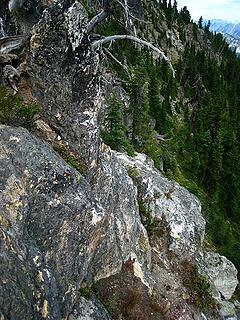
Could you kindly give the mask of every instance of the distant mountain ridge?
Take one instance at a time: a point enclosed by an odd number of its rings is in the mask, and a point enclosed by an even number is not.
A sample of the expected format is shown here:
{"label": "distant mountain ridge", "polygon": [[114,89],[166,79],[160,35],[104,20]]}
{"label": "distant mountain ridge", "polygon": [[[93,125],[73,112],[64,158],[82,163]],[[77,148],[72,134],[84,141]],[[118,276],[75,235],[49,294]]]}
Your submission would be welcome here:
{"label": "distant mountain ridge", "polygon": [[[219,19],[212,19],[214,20],[210,20],[211,24],[210,27],[210,31],[218,32],[223,34],[225,38],[228,43],[230,48],[234,50],[236,47],[236,52],[239,56],[240,54],[240,22],[231,22]],[[204,20],[204,23],[206,24],[209,22],[206,20]]]}
{"label": "distant mountain ridge", "polygon": [[230,48],[234,50],[236,47],[236,52],[239,57],[240,55],[240,39],[239,37],[235,37],[229,34],[224,34],[224,36],[226,40],[229,45]]}
{"label": "distant mountain ridge", "polygon": [[214,20],[210,20],[211,24],[210,29],[212,31],[220,32],[226,34],[228,34],[232,36],[240,38],[240,22],[236,22],[236,23],[223,20],[219,19],[212,19]]}

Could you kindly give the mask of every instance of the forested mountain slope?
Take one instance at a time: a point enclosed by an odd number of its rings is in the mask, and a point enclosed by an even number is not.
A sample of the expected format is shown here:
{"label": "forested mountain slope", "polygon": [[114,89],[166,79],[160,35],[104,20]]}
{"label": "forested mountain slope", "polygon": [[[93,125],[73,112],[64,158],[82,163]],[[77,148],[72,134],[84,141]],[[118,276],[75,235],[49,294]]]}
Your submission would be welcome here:
{"label": "forested mountain slope", "polygon": [[[153,1],[151,5],[147,4],[145,20],[152,23],[140,24],[135,33],[145,36],[167,52],[177,73],[175,79],[165,60],[153,59],[149,52],[140,51],[135,47],[125,43],[116,43],[114,48],[116,56],[120,61],[125,61],[133,74],[128,83],[127,90],[130,96],[130,105],[135,106],[140,95],[143,100],[140,110],[124,110],[126,114],[136,118],[137,123],[128,128],[129,142],[139,151],[143,151],[153,158],[157,167],[162,169],[168,177],[176,180],[201,198],[205,211],[206,217],[209,222],[208,229],[209,240],[223,253],[233,260],[236,265],[240,266],[239,255],[239,232],[238,221],[240,205],[239,190],[239,116],[240,62],[229,48],[221,34],[212,34],[207,28],[199,29],[191,20],[189,13],[185,8],[181,12],[177,12],[175,7]],[[110,32],[117,33],[121,27],[121,21],[118,26],[115,19],[104,28],[112,28]],[[127,76],[118,65],[113,65],[125,80]],[[139,130],[135,136],[134,130]],[[151,126],[152,119],[156,120]],[[113,131],[110,139],[114,138]]]}
{"label": "forested mountain slope", "polygon": [[13,0],[1,2],[0,77],[0,207],[1,252],[0,269],[0,319],[66,319],[70,320],[151,319],[238,319],[237,269],[240,265],[239,246],[240,174],[239,157],[240,113],[240,62],[220,34],[215,35],[205,27],[194,24],[186,7],[179,12],[176,2],[138,0],[84,0],[28,1]]}

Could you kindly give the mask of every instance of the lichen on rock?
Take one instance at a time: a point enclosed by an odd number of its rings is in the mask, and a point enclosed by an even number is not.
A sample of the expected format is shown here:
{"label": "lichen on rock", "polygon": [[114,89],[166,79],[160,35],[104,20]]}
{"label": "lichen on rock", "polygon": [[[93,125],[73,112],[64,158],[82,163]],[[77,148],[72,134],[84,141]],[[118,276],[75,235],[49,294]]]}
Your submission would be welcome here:
{"label": "lichen on rock", "polygon": [[138,190],[139,202],[141,199],[141,204],[146,206],[151,216],[152,220],[156,219],[160,221],[164,221],[169,229],[169,250],[171,250],[175,253],[182,259],[197,254],[201,254],[201,248],[205,230],[205,222],[201,213],[201,206],[197,198],[173,181],[169,181],[160,174],[161,173],[154,168],[153,161],[143,154],[138,154],[134,159],[122,154],[117,154],[118,158],[125,165],[126,169],[131,168],[135,168],[138,173],[137,177],[134,180]]}
{"label": "lichen on rock", "polygon": [[204,261],[203,270],[208,276],[215,288],[224,299],[229,300],[232,296],[238,284],[237,275],[237,270],[231,261],[229,261],[226,257],[222,256],[217,253],[213,252],[205,252],[204,257]]}

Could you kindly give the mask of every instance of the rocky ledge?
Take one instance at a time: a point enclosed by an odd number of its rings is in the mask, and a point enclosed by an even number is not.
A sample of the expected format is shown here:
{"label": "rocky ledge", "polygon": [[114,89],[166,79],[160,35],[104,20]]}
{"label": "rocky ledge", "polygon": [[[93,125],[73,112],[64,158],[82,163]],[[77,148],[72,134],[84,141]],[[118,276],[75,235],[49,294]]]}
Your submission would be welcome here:
{"label": "rocky ledge", "polygon": [[[133,158],[112,151],[106,147],[104,152],[106,159],[105,175],[101,175],[105,182],[99,179],[98,192],[96,185],[92,188],[83,175],[63,161],[50,145],[36,138],[25,129],[0,126],[1,198],[1,313],[2,319],[111,319],[106,307],[112,311],[113,319],[117,319],[121,313],[130,318],[139,314],[146,319],[173,319],[174,315],[179,315],[177,319],[207,319],[215,319],[220,318],[219,312],[211,316],[207,305],[204,311],[191,305],[192,292],[184,282],[185,276],[191,277],[194,264],[206,275],[211,287],[210,292],[225,308],[222,313],[230,310],[230,299],[237,285],[237,273],[235,268],[227,259],[212,252],[204,252],[203,245],[205,222],[201,214],[201,207],[198,199],[176,183],[165,178],[155,169],[150,159],[140,154]],[[117,193],[111,188],[116,185],[123,187]],[[135,299],[133,307],[127,304],[128,299]]]}

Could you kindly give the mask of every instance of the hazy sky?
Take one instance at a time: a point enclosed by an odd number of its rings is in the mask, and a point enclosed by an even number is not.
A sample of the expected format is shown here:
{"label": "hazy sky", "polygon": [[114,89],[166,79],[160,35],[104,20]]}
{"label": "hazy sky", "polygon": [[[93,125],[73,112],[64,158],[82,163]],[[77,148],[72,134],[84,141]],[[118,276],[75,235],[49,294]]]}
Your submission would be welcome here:
{"label": "hazy sky", "polygon": [[193,19],[197,21],[202,14],[204,19],[216,19],[216,18],[225,20],[234,21],[240,21],[240,0],[177,0],[179,10],[182,6],[187,6],[190,12]]}

